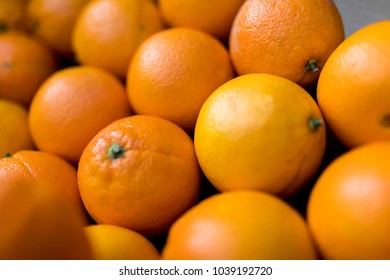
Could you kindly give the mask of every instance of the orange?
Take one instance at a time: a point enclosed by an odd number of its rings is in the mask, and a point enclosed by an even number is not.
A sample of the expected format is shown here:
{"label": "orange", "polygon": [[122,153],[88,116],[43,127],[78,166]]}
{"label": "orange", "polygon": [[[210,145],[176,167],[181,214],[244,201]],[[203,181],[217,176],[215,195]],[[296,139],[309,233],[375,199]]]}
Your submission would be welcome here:
{"label": "orange", "polygon": [[7,260],[56,260],[67,259],[71,260],[80,259],[91,259],[91,253],[87,239],[83,231],[82,225],[82,221],[70,204],[50,188],[46,186],[26,183],[22,184],[0,184],[0,259]]}
{"label": "orange", "polygon": [[4,156],[8,153],[14,153],[20,150],[29,149],[33,149],[33,144],[29,129],[28,122],[28,116],[27,109],[21,105],[12,101],[0,98],[0,136],[0,157]]}
{"label": "orange", "polygon": [[29,0],[26,8],[27,26],[28,30],[42,40],[55,51],[63,56],[70,57],[73,52],[71,46],[71,36],[76,19],[80,11],[89,0],[58,0],[54,1],[50,0]]}
{"label": "orange", "polygon": [[0,32],[8,30],[24,30],[25,26],[24,22],[25,18],[25,8],[26,4],[25,4],[27,0],[0,0]]}
{"label": "orange", "polygon": [[253,191],[239,191],[213,195],[192,208],[179,218],[172,226],[169,232],[166,244],[162,252],[163,259],[204,259],[247,260],[254,259],[316,259],[316,253],[306,223],[296,210],[280,199],[265,193]]}
{"label": "orange", "polygon": [[390,141],[390,97],[389,93],[390,83],[390,19],[372,24],[361,29],[346,39],[331,55],[322,72],[318,83],[317,94],[318,101],[327,123],[332,131],[343,144],[349,147],[355,147],[369,142],[383,140]]}
{"label": "orange", "polygon": [[251,73],[268,73],[287,78],[305,87],[310,87],[316,84],[321,69],[329,56],[344,39],[344,32],[343,23],[339,12],[332,0],[291,0],[274,2],[274,0],[247,0],[242,6],[236,16],[232,26],[229,42],[230,54],[236,70],[240,75]]}
{"label": "orange", "polygon": [[309,198],[307,213],[309,226],[322,256],[327,259],[390,259],[390,242],[388,237],[390,230],[390,207],[389,203],[390,197],[390,142],[375,142],[358,147],[347,152],[336,159],[325,169],[314,186]]}
{"label": "orange", "polygon": [[79,15],[74,28],[72,42],[73,48],[80,63],[90,65],[97,66],[107,70],[122,78],[125,78],[128,66],[135,50],[141,42],[154,33],[162,29],[163,26],[155,4],[149,0],[93,0],[86,5]]}
{"label": "orange", "polygon": [[0,182],[31,182],[47,186],[54,188],[78,210],[85,214],[84,209],[78,189],[77,174],[76,168],[66,161],[59,157],[49,153],[38,151],[21,150],[9,157],[0,158]]}
{"label": "orange", "polygon": [[313,176],[321,164],[325,148],[325,128],[321,113],[316,103],[307,92],[296,84],[284,78],[266,74],[258,74],[254,73],[241,76],[231,80],[220,87],[207,99],[200,112],[196,125],[194,137],[196,154],[200,165],[205,175],[218,190],[225,191],[249,189],[263,191],[282,196],[289,196],[301,189]]}
{"label": "orange", "polygon": [[52,53],[43,45],[35,39],[28,37],[26,34],[13,32],[0,33],[0,98],[6,98],[20,103],[24,105],[29,105],[36,91],[45,79],[56,70],[56,63]]}
{"label": "orange", "polygon": [[155,260],[160,259],[160,254],[151,242],[139,233],[125,228],[113,225],[103,224],[98,225],[91,225],[84,228],[84,231],[86,235],[93,253],[93,258],[99,260]]}
{"label": "orange", "polygon": [[131,113],[124,86],[115,76],[101,69],[87,66],[76,66],[60,70],[47,79],[39,89],[31,105],[29,113],[29,123],[33,139],[38,149],[56,154],[72,162],[77,163],[84,148],[100,129],[116,120],[127,116]]}
{"label": "orange", "polygon": [[155,34],[142,43],[132,58],[127,77],[127,87],[129,100],[135,112],[139,114],[154,115],[170,120],[189,132],[193,132],[199,111],[207,97],[219,86],[233,77],[233,71],[227,50],[218,40],[203,32],[187,28],[172,28]]}
{"label": "orange", "polygon": [[224,0],[210,0],[206,1],[192,0],[159,0],[159,9],[162,17],[169,26],[178,27],[189,27],[201,30],[210,34],[222,40],[227,39],[229,35],[231,26],[233,22],[234,18],[242,4],[246,1],[242,0],[232,0],[228,1]]}
{"label": "orange", "polygon": [[200,187],[200,172],[194,150],[192,139],[178,126],[164,119],[152,116],[136,115],[116,121],[99,132],[88,145],[84,151],[80,160],[78,172],[79,190],[85,206],[92,218],[98,223],[111,224],[128,228],[147,236],[156,236],[166,232],[171,224],[185,211],[194,204],[198,196]]}

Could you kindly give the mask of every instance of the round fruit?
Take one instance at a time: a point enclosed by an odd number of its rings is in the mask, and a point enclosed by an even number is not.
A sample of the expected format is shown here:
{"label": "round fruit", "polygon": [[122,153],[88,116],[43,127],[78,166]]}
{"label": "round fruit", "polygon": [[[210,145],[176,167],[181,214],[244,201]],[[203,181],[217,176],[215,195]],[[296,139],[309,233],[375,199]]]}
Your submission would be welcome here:
{"label": "round fruit", "polygon": [[390,259],[390,242],[388,237],[390,232],[390,207],[389,203],[390,197],[390,142],[377,142],[364,145],[349,151],[338,158],[327,167],[316,182],[309,199],[307,214],[309,226],[322,256],[327,259]]}
{"label": "round fruit", "polygon": [[143,40],[163,28],[155,3],[149,0],[93,0],[86,5],[79,15],[74,28],[72,39],[73,48],[79,61],[84,64],[100,67],[109,71],[122,78],[125,78],[128,66],[135,50]]}
{"label": "round fruit", "polygon": [[344,29],[340,14],[335,4],[330,0],[294,0],[280,1],[276,4],[274,0],[247,0],[242,6],[235,18],[230,35],[229,45],[231,57],[236,70],[241,75],[251,73],[268,73],[287,78],[305,87],[309,87],[315,84],[323,66],[329,56],[344,39]]}
{"label": "round fruit", "polygon": [[383,140],[390,141],[390,96],[389,92],[390,82],[390,20],[370,24],[359,30],[346,39],[334,52],[329,58],[320,76],[317,91],[317,98],[327,124],[332,131],[343,144],[349,147],[355,147],[369,142]]}
{"label": "round fruit", "polygon": [[147,236],[156,236],[166,232],[171,224],[185,211],[195,203],[199,193],[201,176],[195,154],[192,140],[185,132],[176,125],[166,120],[151,116],[137,115],[116,121],[99,132],[88,145],[84,151],[80,160],[78,174],[80,194],[86,208],[94,220],[98,223],[112,224],[129,228]]}
{"label": "round fruit", "polygon": [[71,260],[84,259],[91,259],[91,252],[85,235],[82,229],[83,222],[73,207],[60,195],[46,185],[39,185],[27,183],[7,184],[1,183],[0,188],[0,259],[7,260],[58,260],[67,259]]}
{"label": "round fruit", "polygon": [[227,39],[235,16],[241,6],[246,1],[242,0],[210,0],[206,1],[192,0],[159,0],[159,6],[160,12],[162,17],[167,24],[174,27],[188,27],[201,30],[223,40]]}
{"label": "round fruit", "polygon": [[44,152],[24,150],[0,159],[0,183],[11,182],[16,182],[21,183],[26,182],[31,183],[31,182],[55,188],[58,193],[68,201],[85,216],[85,210],[78,190],[77,173],[76,168],[66,161],[61,158],[49,153]]}
{"label": "round fruit", "polygon": [[305,221],[295,210],[283,201],[269,194],[253,191],[237,191],[218,194],[207,198],[189,210],[174,223],[169,232],[166,245],[163,249],[162,255],[163,259],[223,259],[238,260],[261,259],[316,259],[316,253]]}
{"label": "round fruit", "polygon": [[154,115],[170,120],[189,132],[193,132],[199,111],[207,97],[219,86],[233,77],[233,71],[227,50],[218,40],[203,32],[187,28],[172,28],[155,34],[142,43],[136,52],[129,67],[127,79],[128,96],[133,109],[137,114]]}
{"label": "round fruit", "polygon": [[28,106],[39,87],[47,77],[51,75],[56,69],[56,63],[52,54],[45,46],[35,39],[28,37],[26,34],[13,32],[0,33],[0,98],[4,98],[15,101],[24,105]]}
{"label": "round fruit", "polygon": [[115,120],[128,116],[131,112],[124,85],[114,76],[108,72],[94,67],[84,66],[76,66],[60,70],[47,79],[39,89],[31,105],[29,113],[29,123],[33,139],[38,149],[56,154],[72,162],[77,163],[85,147],[97,132]]}
{"label": "round fruit", "polygon": [[26,0],[0,0],[0,32],[11,30],[22,30],[25,28],[24,23],[24,18],[25,4]]}
{"label": "round fruit", "polygon": [[160,254],[151,242],[140,234],[129,229],[113,225],[103,224],[98,225],[91,225],[84,228],[84,231],[86,235],[93,253],[93,258],[99,260],[155,260],[160,259]]}
{"label": "round fruit", "polygon": [[27,109],[21,105],[12,101],[0,98],[0,129],[1,133],[0,142],[0,157],[4,156],[8,153],[12,154],[20,150],[31,149],[33,148],[33,144],[28,125],[28,116]]}
{"label": "round fruit", "polygon": [[222,191],[249,189],[264,191],[282,196],[288,196],[298,191],[312,178],[321,164],[325,148],[325,128],[321,113],[315,102],[307,92],[293,82],[283,78],[267,74],[247,74],[231,80],[220,87],[210,96],[201,109],[196,125],[194,139],[196,153],[201,167],[205,175],[216,188]]}
{"label": "round fruit", "polygon": [[71,47],[71,36],[75,22],[80,11],[89,0],[29,0],[26,9],[27,27],[30,32],[40,38],[59,54],[69,57],[73,53]]}

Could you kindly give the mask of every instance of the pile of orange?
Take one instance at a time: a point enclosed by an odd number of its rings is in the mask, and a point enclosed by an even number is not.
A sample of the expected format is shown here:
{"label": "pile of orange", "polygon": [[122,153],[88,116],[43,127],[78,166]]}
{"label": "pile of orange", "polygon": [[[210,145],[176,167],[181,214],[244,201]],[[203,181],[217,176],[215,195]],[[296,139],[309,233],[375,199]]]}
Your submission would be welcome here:
{"label": "pile of orange", "polygon": [[373,23],[345,38],[343,21],[336,5],[330,0],[277,1],[271,0],[198,1],[194,0],[0,0],[0,259],[338,259],[390,259],[390,204],[390,20]]}

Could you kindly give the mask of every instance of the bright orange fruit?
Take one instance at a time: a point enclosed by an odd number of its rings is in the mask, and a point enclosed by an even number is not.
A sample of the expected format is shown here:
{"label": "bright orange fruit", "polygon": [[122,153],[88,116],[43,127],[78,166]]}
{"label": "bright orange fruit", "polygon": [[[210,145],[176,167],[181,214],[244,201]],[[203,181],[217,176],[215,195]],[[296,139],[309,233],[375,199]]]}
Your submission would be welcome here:
{"label": "bright orange fruit", "polygon": [[172,226],[169,232],[167,241],[162,252],[163,259],[201,259],[205,260],[210,259],[241,260],[258,259],[315,259],[317,255],[306,224],[304,220],[295,210],[282,200],[265,193],[253,191],[235,191],[215,195],[207,198],[182,215]]}
{"label": "bright orange fruit", "polygon": [[152,116],[136,115],[116,121],[104,128],[93,138],[84,151],[81,157],[78,170],[78,177],[80,193],[85,206],[91,216],[97,223],[111,224],[125,227],[138,232],[146,236],[156,236],[166,232],[172,223],[183,213],[196,202],[199,194],[201,176],[194,150],[192,139],[178,126],[164,119]]}
{"label": "bright orange fruit", "polygon": [[189,132],[193,132],[199,111],[207,97],[218,87],[233,77],[233,70],[227,50],[221,43],[211,36],[203,32],[187,28],[172,28],[157,33],[153,35],[140,45],[132,59],[127,76],[127,88],[129,100],[135,112],[139,114],[153,115],[170,120]]}
{"label": "bright orange fruit", "polygon": [[389,202],[390,198],[390,142],[375,142],[358,147],[347,152],[336,159],[323,171],[310,194],[307,212],[308,221],[310,229],[322,256],[327,259],[390,259],[390,242],[388,236],[390,229],[390,206]]}

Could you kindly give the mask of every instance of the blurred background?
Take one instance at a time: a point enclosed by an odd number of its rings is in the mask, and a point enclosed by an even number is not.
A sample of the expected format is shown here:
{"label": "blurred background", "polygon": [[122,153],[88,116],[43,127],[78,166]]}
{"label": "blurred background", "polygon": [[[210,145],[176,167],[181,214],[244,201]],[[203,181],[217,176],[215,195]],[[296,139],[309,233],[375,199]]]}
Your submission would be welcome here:
{"label": "blurred background", "polygon": [[342,15],[344,23],[346,36],[348,36],[359,29],[373,22],[386,19],[390,19],[390,0],[334,0],[340,11]]}

